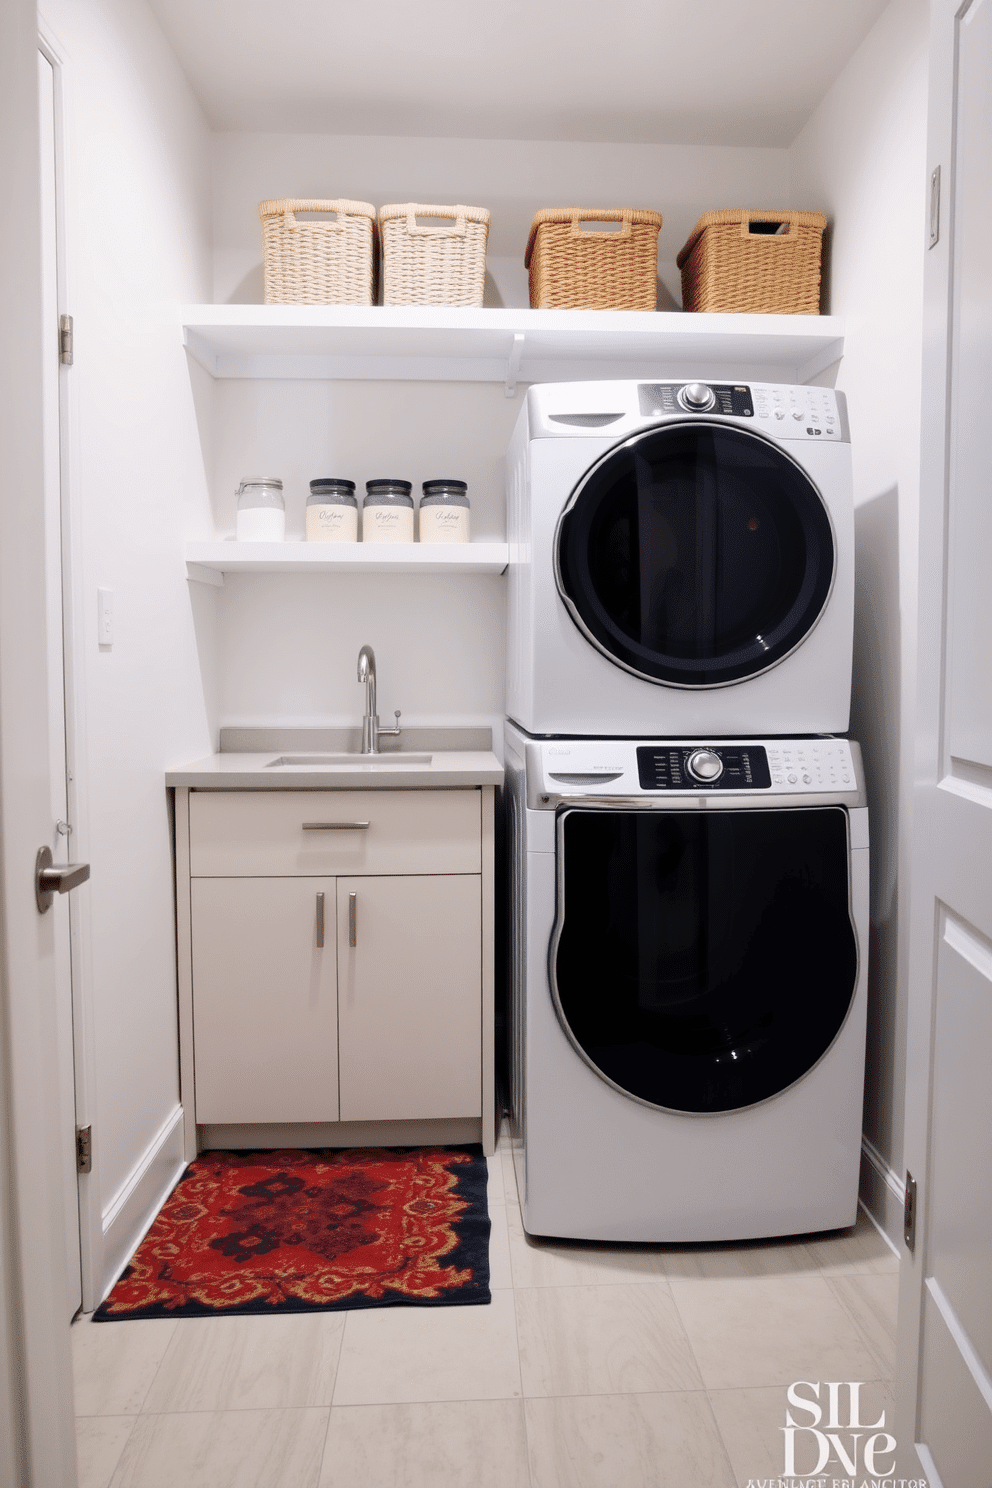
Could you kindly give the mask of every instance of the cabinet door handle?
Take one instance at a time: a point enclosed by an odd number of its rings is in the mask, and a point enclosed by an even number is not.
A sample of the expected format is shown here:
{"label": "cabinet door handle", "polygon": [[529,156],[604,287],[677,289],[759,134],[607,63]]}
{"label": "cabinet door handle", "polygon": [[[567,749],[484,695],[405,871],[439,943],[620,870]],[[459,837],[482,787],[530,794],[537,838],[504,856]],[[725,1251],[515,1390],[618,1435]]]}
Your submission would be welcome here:
{"label": "cabinet door handle", "polygon": [[370,826],[370,821],[354,821],[350,822],[305,822],[301,825],[304,831],[334,831],[367,830]]}
{"label": "cabinet door handle", "polygon": [[323,892],[316,892],[316,942],[317,948],[323,949],[325,942],[325,896]]}
{"label": "cabinet door handle", "polygon": [[349,943],[350,947],[357,947],[357,892],[349,892]]}

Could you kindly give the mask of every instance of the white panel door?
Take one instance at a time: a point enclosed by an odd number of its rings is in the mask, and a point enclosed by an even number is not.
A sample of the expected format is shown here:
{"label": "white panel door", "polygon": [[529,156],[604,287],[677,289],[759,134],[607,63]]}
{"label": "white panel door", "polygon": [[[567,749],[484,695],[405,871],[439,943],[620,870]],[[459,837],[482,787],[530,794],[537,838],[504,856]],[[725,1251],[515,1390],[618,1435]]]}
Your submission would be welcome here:
{"label": "white panel door", "polygon": [[[50,844],[56,865],[70,862],[72,839],[68,790],[63,598],[64,579],[59,340],[59,278],[56,187],[55,80],[53,64],[40,50],[38,56],[42,246],[43,372],[45,472],[46,595],[49,711],[49,749],[52,825]],[[68,1317],[72,1317],[82,1304],[78,1182],[76,1159],[76,1108],[70,908],[68,896],[57,896],[51,907],[55,933],[62,1139],[60,1153],[66,1209],[66,1272]]]}
{"label": "white panel door", "polygon": [[191,890],[193,1006],[196,1122],[223,1123],[332,1121],[338,1119],[337,1024],[335,945],[335,882],[333,878],[217,879],[193,879]]}
{"label": "white panel door", "polygon": [[913,867],[912,943],[906,1125],[907,1165],[918,1186],[915,1247],[904,1252],[901,1282],[897,1435],[907,1456],[906,1469],[946,1488],[989,1488],[992,1483],[992,903],[992,466],[989,437],[992,378],[992,0],[934,0],[932,11],[930,169],[940,168],[943,196],[937,240],[927,253],[920,582],[919,709]]}
{"label": "white panel door", "polygon": [[338,878],[339,1025],[342,1120],[422,1119],[481,1115],[482,879],[476,875]]}
{"label": "white panel door", "polygon": [[42,336],[37,50],[38,18],[34,0],[5,0],[0,7],[0,173],[8,206],[0,251],[0,415],[3,425],[3,466],[0,487],[0,1111],[0,1482],[64,1488],[77,1483],[68,1320],[66,1316],[64,1214],[61,1153],[54,921],[37,913],[33,870],[38,849],[48,840],[52,826],[49,782],[41,340]]}

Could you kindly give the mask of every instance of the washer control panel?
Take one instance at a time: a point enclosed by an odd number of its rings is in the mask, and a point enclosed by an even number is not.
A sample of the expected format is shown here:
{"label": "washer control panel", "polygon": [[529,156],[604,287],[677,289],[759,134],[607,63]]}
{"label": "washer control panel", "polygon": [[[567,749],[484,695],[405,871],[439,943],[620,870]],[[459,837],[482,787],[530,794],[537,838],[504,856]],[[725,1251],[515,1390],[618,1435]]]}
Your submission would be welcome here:
{"label": "washer control panel", "polygon": [[765,747],[758,745],[736,746],[710,745],[701,746],[667,745],[662,744],[636,747],[638,778],[641,789],[649,791],[676,790],[736,790],[767,789],[771,783]]}
{"label": "washer control panel", "polygon": [[526,741],[529,798],[533,795],[532,806],[551,807],[561,797],[723,797],[756,793],[768,798],[858,794],[862,787],[853,746],[845,739],[826,738],[739,740],[716,739],[666,740],[559,738]]}

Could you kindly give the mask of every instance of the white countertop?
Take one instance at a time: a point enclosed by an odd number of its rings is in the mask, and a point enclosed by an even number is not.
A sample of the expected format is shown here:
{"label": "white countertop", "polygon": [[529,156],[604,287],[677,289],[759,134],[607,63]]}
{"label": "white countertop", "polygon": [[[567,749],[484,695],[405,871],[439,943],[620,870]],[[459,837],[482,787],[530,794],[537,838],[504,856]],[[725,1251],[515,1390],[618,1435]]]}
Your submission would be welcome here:
{"label": "white countertop", "polygon": [[207,790],[430,789],[502,784],[504,768],[491,750],[432,750],[430,764],[416,764],[404,759],[404,751],[382,752],[375,764],[364,762],[359,754],[346,764],[271,766],[271,762],[287,751],[272,748],[264,753],[232,752],[218,753],[166,772],[166,786]]}

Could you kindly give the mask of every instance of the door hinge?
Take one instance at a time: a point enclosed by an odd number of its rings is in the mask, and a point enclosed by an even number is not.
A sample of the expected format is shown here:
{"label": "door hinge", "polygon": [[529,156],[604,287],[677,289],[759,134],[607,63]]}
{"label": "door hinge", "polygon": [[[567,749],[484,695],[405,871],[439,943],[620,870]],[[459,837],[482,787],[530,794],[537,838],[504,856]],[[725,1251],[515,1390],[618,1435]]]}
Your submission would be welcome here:
{"label": "door hinge", "polygon": [[59,359],[61,364],[69,366],[73,365],[73,319],[71,315],[61,314],[59,320]]}
{"label": "door hinge", "polygon": [[940,168],[938,164],[932,172],[930,181],[929,222],[929,238],[928,247],[933,248],[939,240],[940,194]]}
{"label": "door hinge", "polygon": [[77,1128],[76,1135],[76,1151],[77,1171],[81,1173],[90,1173],[92,1169],[92,1127],[88,1126],[84,1128]]}
{"label": "door hinge", "polygon": [[907,1248],[912,1252],[915,1247],[917,1207],[917,1182],[907,1169],[906,1173],[904,1207],[904,1238]]}

